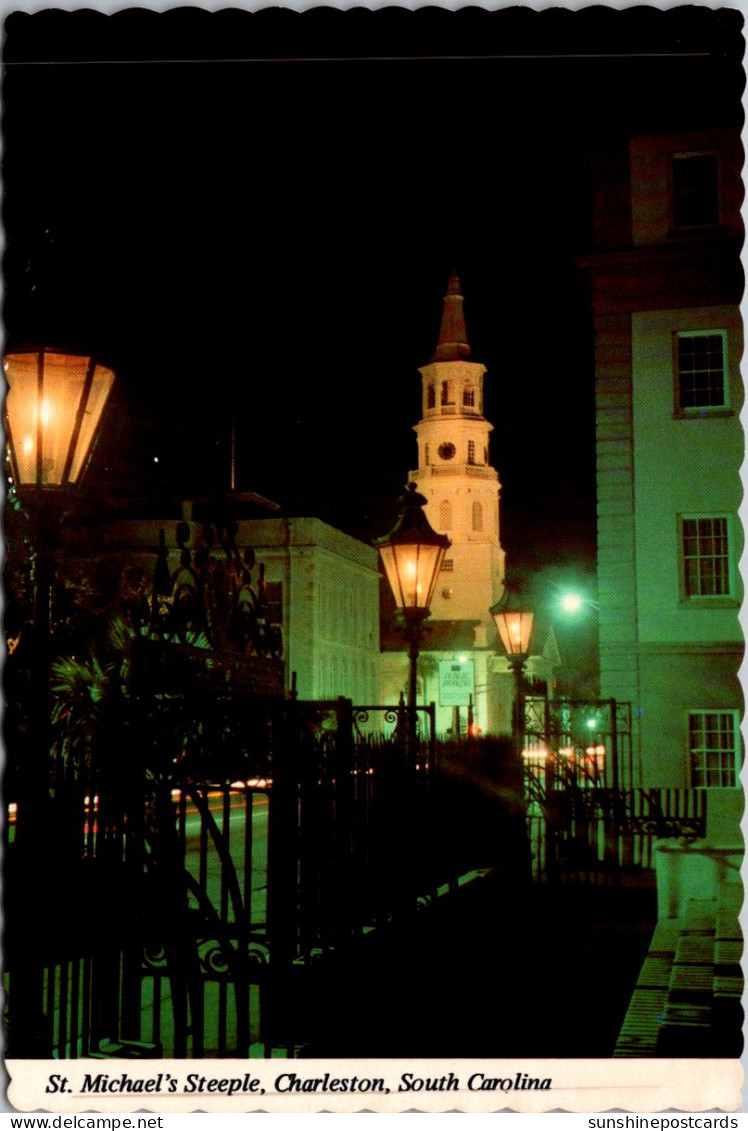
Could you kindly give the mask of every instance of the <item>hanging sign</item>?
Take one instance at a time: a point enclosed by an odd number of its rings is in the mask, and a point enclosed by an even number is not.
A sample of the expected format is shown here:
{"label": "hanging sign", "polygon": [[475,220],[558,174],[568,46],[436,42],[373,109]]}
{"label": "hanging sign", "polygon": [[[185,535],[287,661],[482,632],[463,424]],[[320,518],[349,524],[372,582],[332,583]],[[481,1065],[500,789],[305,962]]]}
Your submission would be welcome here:
{"label": "hanging sign", "polygon": [[473,659],[459,660],[439,660],[439,705],[449,707],[461,706],[468,707],[471,695],[474,704],[475,700],[475,687],[474,664]]}

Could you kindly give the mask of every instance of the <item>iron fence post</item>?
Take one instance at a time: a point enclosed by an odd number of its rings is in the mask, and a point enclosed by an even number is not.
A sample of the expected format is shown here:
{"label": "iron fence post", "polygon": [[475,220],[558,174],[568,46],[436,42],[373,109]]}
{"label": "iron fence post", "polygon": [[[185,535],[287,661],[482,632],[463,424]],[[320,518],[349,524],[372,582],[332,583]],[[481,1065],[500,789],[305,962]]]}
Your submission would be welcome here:
{"label": "iron fence post", "polygon": [[[5,880],[11,879],[5,908],[14,941],[9,969],[9,1024],[7,1056],[20,1059],[52,1056],[52,1018],[47,1014],[44,996],[44,949],[49,939],[48,898],[51,859],[49,855],[50,759],[49,684],[52,568],[46,548],[35,555],[33,564],[34,596],[28,725],[28,750],[19,774],[15,841]],[[20,903],[22,890],[32,893],[22,910]]]}

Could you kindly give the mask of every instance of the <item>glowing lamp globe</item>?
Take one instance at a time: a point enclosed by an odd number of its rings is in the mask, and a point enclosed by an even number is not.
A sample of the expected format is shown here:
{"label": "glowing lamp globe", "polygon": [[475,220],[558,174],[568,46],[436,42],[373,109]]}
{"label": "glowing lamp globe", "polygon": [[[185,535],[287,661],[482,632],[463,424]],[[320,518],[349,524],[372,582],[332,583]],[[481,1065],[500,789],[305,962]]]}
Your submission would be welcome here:
{"label": "glowing lamp globe", "polygon": [[3,361],[8,387],[6,402],[6,428],[13,480],[17,487],[62,488],[76,484],[82,475],[92,451],[103,413],[115,381],[114,372],[87,356],[44,348],[7,353]]}
{"label": "glowing lamp globe", "polygon": [[500,602],[490,610],[494,618],[498,632],[507,656],[512,657],[526,657],[529,652],[534,616],[532,611],[511,608],[511,601]]}
{"label": "glowing lamp globe", "polygon": [[390,533],[375,541],[398,609],[406,617],[427,617],[433,593],[444,555],[450,544],[449,537],[434,532],[423,510],[426,499],[417,492],[414,484],[410,484],[405,494],[400,500],[402,511],[395,526]]}

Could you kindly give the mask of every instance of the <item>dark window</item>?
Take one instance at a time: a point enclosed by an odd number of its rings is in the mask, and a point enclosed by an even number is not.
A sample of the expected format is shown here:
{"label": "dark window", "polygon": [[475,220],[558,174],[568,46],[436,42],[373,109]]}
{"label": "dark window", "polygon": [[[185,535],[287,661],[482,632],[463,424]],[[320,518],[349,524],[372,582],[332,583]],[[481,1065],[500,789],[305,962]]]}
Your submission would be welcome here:
{"label": "dark window", "polygon": [[464,388],[463,395],[463,405],[467,407],[474,407],[475,403],[475,392],[474,387],[469,385]]}
{"label": "dark window", "polygon": [[721,334],[702,334],[700,335],[678,335],[678,367],[679,405],[681,409],[725,406],[724,357],[723,338]]}
{"label": "dark window", "polygon": [[713,153],[703,155],[677,156],[673,157],[673,199],[674,223],[676,228],[687,228],[708,226],[717,224],[719,219],[718,198],[718,173],[717,158]]}
{"label": "dark window", "polygon": [[730,580],[727,517],[706,517],[702,518],[683,518],[682,523],[682,543],[685,595],[689,597],[722,596],[730,594]]}
{"label": "dark window", "polygon": [[442,381],[441,400],[442,405],[450,405],[454,403],[454,389],[452,381]]}
{"label": "dark window", "polygon": [[427,387],[427,408],[435,408],[435,388],[432,384]]}
{"label": "dark window", "polygon": [[283,607],[282,582],[270,582],[264,581],[263,588],[264,597],[267,604],[267,620],[270,625],[282,628],[283,618]]}
{"label": "dark window", "polygon": [[468,444],[468,464],[474,465],[476,462],[475,441],[469,439]]}

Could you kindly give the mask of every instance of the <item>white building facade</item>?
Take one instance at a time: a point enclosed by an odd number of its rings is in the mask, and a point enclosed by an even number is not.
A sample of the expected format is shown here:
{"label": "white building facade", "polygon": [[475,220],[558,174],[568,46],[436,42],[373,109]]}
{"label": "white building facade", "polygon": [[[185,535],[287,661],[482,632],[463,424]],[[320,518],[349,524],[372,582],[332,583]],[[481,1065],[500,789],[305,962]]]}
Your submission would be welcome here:
{"label": "white building facade", "polygon": [[345,696],[358,705],[379,703],[379,575],[377,550],[315,518],[271,518],[240,523],[240,537],[253,547],[264,568],[267,583],[280,585],[285,664],[288,684],[295,672],[297,695],[303,699],[329,699]]}
{"label": "white building facade", "polygon": [[741,154],[738,132],[715,130],[636,138],[599,156],[595,202],[596,253],[583,261],[591,276],[596,348],[598,543],[601,695],[632,702],[640,785],[709,789],[714,799],[710,814],[739,806],[741,692],[737,675],[744,644],[738,618],[742,589],[738,568],[743,542],[738,516],[743,438],[739,419],[743,393],[739,372],[742,343],[740,314]]}

